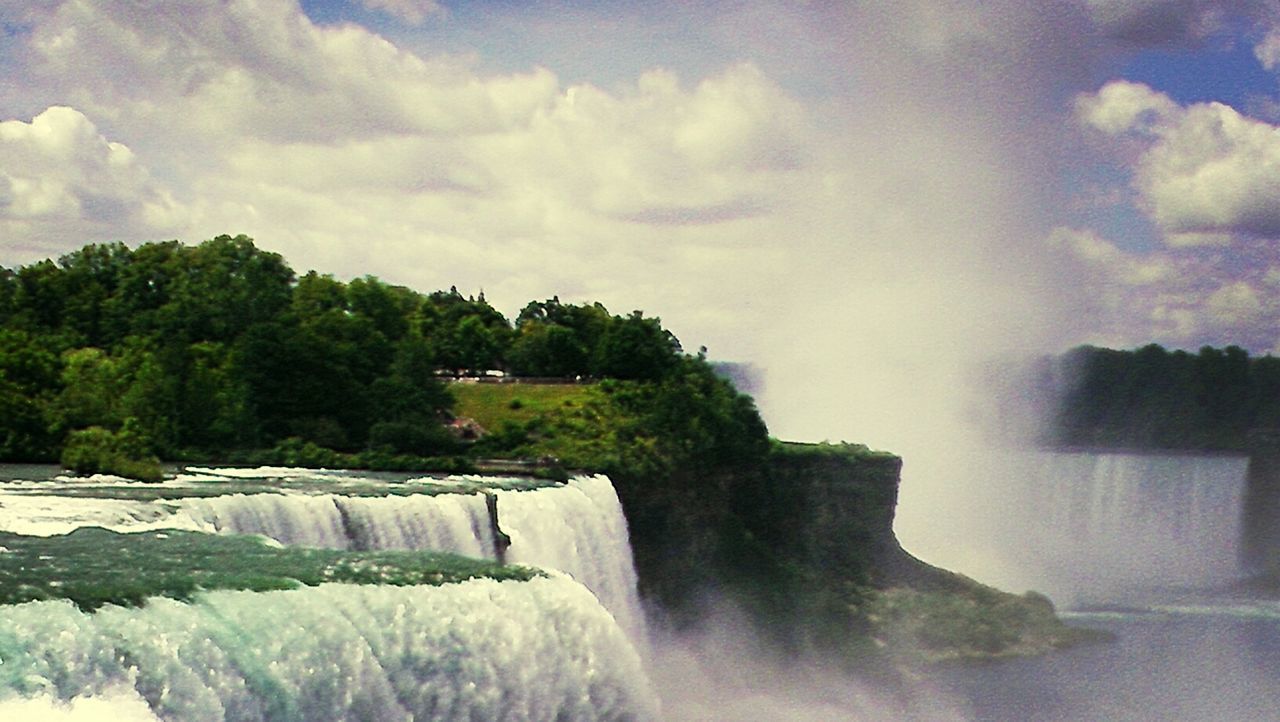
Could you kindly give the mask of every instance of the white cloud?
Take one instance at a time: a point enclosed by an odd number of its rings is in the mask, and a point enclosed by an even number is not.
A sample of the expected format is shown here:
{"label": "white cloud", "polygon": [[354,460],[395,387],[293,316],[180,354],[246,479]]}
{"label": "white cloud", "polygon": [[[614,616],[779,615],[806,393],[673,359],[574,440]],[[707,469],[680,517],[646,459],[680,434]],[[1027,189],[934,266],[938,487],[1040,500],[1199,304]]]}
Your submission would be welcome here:
{"label": "white cloud", "polygon": [[[607,227],[654,226],[663,227],[720,224],[770,214],[786,199],[797,176],[805,176],[812,140],[801,108],[752,66],[734,66],[684,90],[673,75],[659,70],[645,75],[629,90],[612,94],[585,83],[560,92],[526,127],[465,137],[406,135],[334,143],[253,141],[227,152],[224,182],[258,198],[256,204],[264,213],[262,195],[251,188],[271,189],[273,196],[315,206],[315,217],[389,214],[407,224],[418,215],[425,228],[451,228],[452,245],[459,233],[478,238],[534,237],[550,244],[572,243],[585,232],[597,245],[624,241],[628,234]],[[236,191],[209,188],[209,193],[237,195]]]}
{"label": "white cloud", "polygon": [[428,17],[445,12],[443,7],[433,0],[360,0],[361,4],[368,9],[382,11],[411,25],[419,25]]}
{"label": "white cloud", "polygon": [[1177,275],[1177,269],[1168,258],[1157,255],[1144,257],[1124,252],[1113,243],[1091,230],[1056,228],[1049,237],[1049,246],[1064,249],[1080,260],[1098,268],[1105,267],[1112,280],[1116,280],[1126,286],[1146,286],[1169,281]]}
{"label": "white cloud", "polygon": [[205,136],[227,135],[288,141],[327,141],[400,133],[463,134],[499,131],[524,124],[555,92],[555,77],[542,69],[509,76],[480,77],[465,64],[446,59],[425,60],[356,25],[315,26],[289,0],[234,0],[224,3],[201,0],[175,0],[158,5],[131,0],[105,4],[87,0],[69,0],[37,26],[31,37],[32,71],[54,87],[64,87],[79,108],[120,123],[152,130],[178,123],[186,131]]}
{"label": "white cloud", "polygon": [[[1250,283],[1243,281],[1236,281],[1224,285],[1217,289],[1206,298],[1205,309],[1212,327],[1229,327],[1250,326],[1262,320],[1265,308],[1262,296]],[[1277,319],[1266,319],[1272,321]]]}
{"label": "white cloud", "polygon": [[1254,49],[1255,56],[1266,70],[1275,70],[1280,67],[1280,26],[1267,33]]}
{"label": "white cloud", "polygon": [[1179,107],[1167,96],[1152,89],[1145,84],[1119,80],[1107,84],[1095,93],[1080,96],[1075,104],[1077,117],[1083,122],[1107,134],[1114,135],[1130,132],[1150,133],[1161,127],[1179,111]]}
{"label": "white cloud", "polygon": [[0,122],[0,224],[9,239],[42,249],[60,240],[59,235],[69,232],[83,233],[84,240],[100,239],[122,233],[154,234],[173,231],[185,222],[184,209],[163,189],[158,187],[131,150],[125,145],[107,140],[84,114],[70,107],[54,106],[27,122],[12,120]]}
{"label": "white cloud", "polygon": [[1280,127],[1242,115],[1232,107],[1219,103],[1198,103],[1183,108],[1144,85],[1117,80],[1077,100],[1077,113],[1082,122],[1112,135],[1139,133],[1146,141],[1132,167],[1133,184],[1146,211],[1172,245],[1224,245],[1235,235],[1243,234],[1273,238],[1280,237]]}
{"label": "white cloud", "polygon": [[1280,128],[1243,116],[1228,105],[1211,103],[1193,105],[1180,114],[1178,121],[1166,128],[1159,142],[1149,150],[1137,169],[1136,181],[1155,221],[1169,233],[1248,233],[1272,238],[1280,237]]}
{"label": "white cloud", "polygon": [[1155,342],[1192,349],[1205,344],[1221,346],[1232,343],[1259,350],[1275,349],[1280,319],[1280,267],[1266,242],[1255,242],[1232,253],[1204,253],[1203,249],[1174,248],[1132,253],[1090,230],[1058,228],[1048,237],[1049,250],[1066,254],[1066,269],[1075,281],[1077,311],[1091,323],[1086,339],[1125,348]]}
{"label": "white cloud", "polygon": [[[30,73],[60,86],[92,115],[131,132],[130,144],[167,158],[170,176],[196,184],[198,231],[213,234],[215,223],[241,224],[243,203],[224,202],[208,193],[255,194],[262,187],[274,198],[343,197],[343,204],[317,203],[320,216],[363,212],[362,203],[429,208],[435,218],[506,215],[525,237],[580,233],[564,224],[609,221],[665,227],[722,223],[769,213],[813,148],[804,109],[752,64],[731,65],[685,88],[671,71],[655,70],[642,75],[631,88],[609,91],[584,83],[566,89],[545,69],[510,75],[481,74],[469,64],[445,58],[423,59],[355,25],[315,27],[287,0],[236,0],[228,5],[204,0],[183,0],[147,10],[122,11],[84,0],[69,0],[46,15],[31,33]],[[272,209],[260,198],[254,204],[260,217],[270,217]]]}

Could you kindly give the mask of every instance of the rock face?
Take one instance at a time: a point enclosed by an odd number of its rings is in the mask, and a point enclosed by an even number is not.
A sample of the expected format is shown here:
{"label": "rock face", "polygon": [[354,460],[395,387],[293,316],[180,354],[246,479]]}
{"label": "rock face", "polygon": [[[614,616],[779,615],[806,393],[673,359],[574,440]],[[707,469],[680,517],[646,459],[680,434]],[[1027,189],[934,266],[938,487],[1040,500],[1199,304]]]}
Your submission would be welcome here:
{"label": "rock face", "polygon": [[1039,595],[1014,596],[922,562],[902,549],[893,531],[902,459],[852,444],[778,444],[764,463],[709,477],[681,476],[661,491],[629,485],[627,508],[642,588],[648,598],[661,604],[675,621],[698,621],[698,603],[709,597],[736,605],[756,621],[759,632],[785,649],[826,653],[862,674],[938,659],[1035,653],[1078,641],[1079,636],[1056,619],[1050,601]]}
{"label": "rock face", "polygon": [[892,526],[901,460],[893,455],[871,452],[861,446],[778,444],[762,463],[726,469],[681,469],[665,480],[615,478],[628,520],[643,595],[675,616],[696,620],[698,603],[710,594],[747,606],[770,618],[804,614],[805,600],[853,587],[864,588],[891,576],[878,570],[896,567],[902,553],[893,534]]}
{"label": "rock face", "polygon": [[956,575],[924,563],[902,549],[893,530],[902,462],[901,458],[851,445],[833,446],[789,445],[791,450],[773,455],[767,473],[770,489],[783,501],[786,516],[772,521],[783,536],[777,540],[797,561],[828,574],[833,574],[867,583],[871,588],[910,587],[915,589],[944,591],[968,588]]}
{"label": "rock face", "polygon": [[890,578],[902,552],[892,529],[897,500],[901,458],[850,446],[788,445],[774,454],[765,472],[764,496],[756,510],[743,509],[744,515],[755,520],[756,533],[772,539],[783,554],[825,573],[874,583]]}

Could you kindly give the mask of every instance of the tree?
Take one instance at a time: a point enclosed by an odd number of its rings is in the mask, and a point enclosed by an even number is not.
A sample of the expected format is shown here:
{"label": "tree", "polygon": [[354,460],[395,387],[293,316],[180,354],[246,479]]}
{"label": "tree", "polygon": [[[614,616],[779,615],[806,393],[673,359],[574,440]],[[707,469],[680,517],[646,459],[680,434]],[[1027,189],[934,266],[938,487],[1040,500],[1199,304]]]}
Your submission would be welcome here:
{"label": "tree", "polygon": [[437,364],[442,368],[460,372],[474,372],[503,368],[512,333],[510,325],[502,314],[487,303],[482,294],[479,299],[463,297],[454,287],[448,291],[429,294],[418,309],[414,324],[418,333],[431,345]]}
{"label": "tree", "polygon": [[603,377],[638,380],[657,380],[664,376],[676,366],[681,352],[679,341],[669,332],[663,329],[658,318],[647,318],[638,310],[626,317],[615,317],[606,329],[595,351],[592,365],[594,374]]}
{"label": "tree", "polygon": [[222,235],[182,251],[175,256],[177,275],[171,297],[173,330],[184,333],[188,341],[232,341],[249,326],[274,320],[290,303],[294,274],[280,255],[259,250],[249,237],[242,235],[233,237]]}
{"label": "tree", "polygon": [[40,346],[32,336],[23,331],[0,329],[0,461],[41,461],[53,458],[56,441],[47,426],[46,419],[49,403],[57,386],[59,375],[58,357]]}
{"label": "tree", "polygon": [[95,426],[117,429],[123,420],[121,402],[128,385],[127,370],[100,349],[88,347],[65,352],[62,357],[61,390],[54,401],[52,412],[54,430],[67,431]]}
{"label": "tree", "polygon": [[417,295],[405,288],[389,286],[370,276],[351,281],[347,288],[348,307],[354,313],[368,318],[382,335],[388,340],[393,342],[399,340],[409,330],[409,319],[416,310],[421,300]]}
{"label": "tree", "polygon": [[526,323],[520,329],[508,355],[511,372],[519,376],[567,377],[586,376],[590,371],[588,350],[579,340],[577,334],[570,328],[554,324]]}
{"label": "tree", "polygon": [[63,295],[63,327],[75,333],[76,343],[86,346],[106,347],[119,340],[118,330],[110,323],[108,302],[117,292],[123,270],[129,265],[132,252],[121,243],[99,245],[93,244],[63,256],[58,263],[62,271],[61,285]]}

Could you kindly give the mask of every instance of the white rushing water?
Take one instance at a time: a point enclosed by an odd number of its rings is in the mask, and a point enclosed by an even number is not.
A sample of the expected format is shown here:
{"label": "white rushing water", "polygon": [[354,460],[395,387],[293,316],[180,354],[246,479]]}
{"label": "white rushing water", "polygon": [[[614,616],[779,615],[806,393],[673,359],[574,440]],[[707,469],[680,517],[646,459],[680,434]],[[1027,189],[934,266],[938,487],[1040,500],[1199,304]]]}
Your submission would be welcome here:
{"label": "white rushing water", "polygon": [[482,494],[452,494],[373,497],[350,497],[330,494],[318,495],[265,493],[261,494],[240,494],[181,500],[181,515],[190,518],[197,528],[224,533],[264,535],[288,545],[361,550],[384,549],[438,550],[474,557],[495,558],[495,551],[485,499]]}
{"label": "white rushing water", "polygon": [[1200,589],[1224,585],[1238,578],[1242,510],[1247,460],[1241,457],[1105,453],[988,452],[956,465],[957,484],[964,494],[936,517],[949,533],[937,537],[951,540],[950,546],[916,550],[925,559],[1014,591],[1036,589],[1067,605],[1139,598],[1152,591],[1171,588]]}
{"label": "white rushing water", "polygon": [[64,602],[36,602],[4,608],[0,613],[0,720],[93,719],[150,719],[142,703],[163,720],[644,720],[658,717],[657,704],[636,651],[612,617],[584,587],[563,576],[521,582],[480,579],[435,587],[330,585],[267,593],[219,591],[202,594],[194,604],[154,598],[143,608],[106,607],[89,615]]}
{"label": "white rushing water", "polygon": [[[172,528],[231,534],[260,534],[286,545],[358,550],[432,550],[494,560],[497,554],[484,493],[402,494],[375,496],[329,493],[330,486],[319,486],[317,493],[290,488],[268,493],[237,493],[233,484],[224,495],[152,500],[102,498],[36,493],[43,488],[82,491],[114,483],[109,478],[83,481],[63,480],[60,486],[12,484],[9,493],[0,488],[0,531],[39,535],[63,534],[88,525],[125,532]],[[598,475],[574,477],[566,484],[525,491],[497,490],[499,527],[512,538],[507,561],[565,572],[591,590],[642,648],[647,634],[638,594],[625,517],[610,479]],[[339,476],[343,472],[264,468],[250,470],[198,469],[168,485],[176,494],[193,488],[193,478],[261,478],[271,474],[274,478],[358,481],[367,485],[371,480]],[[483,477],[460,477],[431,481],[436,484],[477,483]]]}
{"label": "white rushing water", "polygon": [[632,559],[626,522],[614,487],[606,476],[575,477],[567,486],[519,492],[498,491],[498,514],[502,528],[511,538],[508,561],[564,571],[585,584],[617,618],[621,626],[640,644],[646,637],[645,622],[637,591],[637,578]]}

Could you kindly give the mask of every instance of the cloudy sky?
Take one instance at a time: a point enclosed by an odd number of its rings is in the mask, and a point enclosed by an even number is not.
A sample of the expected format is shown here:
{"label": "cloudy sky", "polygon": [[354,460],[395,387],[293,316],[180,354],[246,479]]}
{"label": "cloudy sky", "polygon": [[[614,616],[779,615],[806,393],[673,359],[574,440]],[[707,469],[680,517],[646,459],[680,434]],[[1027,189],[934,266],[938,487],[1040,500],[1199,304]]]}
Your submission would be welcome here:
{"label": "cloudy sky", "polygon": [[637,308],[661,317],[690,350],[707,345],[713,358],[753,362],[768,374],[761,402],[774,432],[791,437],[871,440],[891,445],[949,413],[967,364],[991,352],[1064,349],[1081,341],[1128,347],[1152,341],[1188,348],[1236,343],[1263,354],[1280,340],[1280,14],[1271,0],[949,0],[648,2],[343,0],[0,0],[0,265],[15,267],[96,241],[200,240],[222,233],[247,233],[294,265],[349,278],[368,274],[425,291],[450,287],[480,292],[510,316],[531,299],[600,300],[619,314]]}

